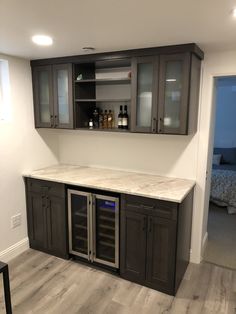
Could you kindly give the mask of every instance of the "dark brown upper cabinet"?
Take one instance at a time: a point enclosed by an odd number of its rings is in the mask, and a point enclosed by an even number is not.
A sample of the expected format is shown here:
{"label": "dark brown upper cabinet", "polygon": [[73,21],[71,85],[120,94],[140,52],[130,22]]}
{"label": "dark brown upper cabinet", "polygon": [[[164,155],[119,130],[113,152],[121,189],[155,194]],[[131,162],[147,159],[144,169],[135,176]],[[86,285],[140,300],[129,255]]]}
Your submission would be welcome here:
{"label": "dark brown upper cabinet", "polygon": [[36,128],[73,128],[73,115],[72,70],[72,64],[60,64],[58,65],[37,66],[33,68],[33,87],[34,99],[35,121]]}
{"label": "dark brown upper cabinet", "polygon": [[137,132],[186,135],[196,132],[197,126],[198,100],[201,62],[196,56],[190,53],[182,53],[178,54],[168,54],[155,57],[133,58],[132,63],[132,131]]}
{"label": "dark brown upper cabinet", "polygon": [[[158,134],[168,134],[183,135],[194,134],[197,130],[199,91],[201,64],[204,54],[195,43],[188,44],[102,53],[64,57],[41,60],[32,60],[34,101],[35,113],[35,128],[72,128],[90,130],[89,122],[93,117],[94,108],[104,111],[112,110],[115,118],[112,128],[108,129],[98,128],[91,130],[126,132],[134,132]],[[127,106],[129,118],[129,129],[121,129],[117,127],[119,109],[122,104]]]}

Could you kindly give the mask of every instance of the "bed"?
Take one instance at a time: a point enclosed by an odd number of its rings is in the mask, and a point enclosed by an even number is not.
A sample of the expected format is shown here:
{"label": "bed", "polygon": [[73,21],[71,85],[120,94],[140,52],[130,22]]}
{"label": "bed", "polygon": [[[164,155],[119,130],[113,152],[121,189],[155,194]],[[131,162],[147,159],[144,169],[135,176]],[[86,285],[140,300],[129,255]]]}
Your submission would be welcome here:
{"label": "bed", "polygon": [[211,187],[210,200],[214,203],[219,206],[227,207],[228,213],[231,214],[236,214],[236,148],[214,148],[213,164],[212,175]]}

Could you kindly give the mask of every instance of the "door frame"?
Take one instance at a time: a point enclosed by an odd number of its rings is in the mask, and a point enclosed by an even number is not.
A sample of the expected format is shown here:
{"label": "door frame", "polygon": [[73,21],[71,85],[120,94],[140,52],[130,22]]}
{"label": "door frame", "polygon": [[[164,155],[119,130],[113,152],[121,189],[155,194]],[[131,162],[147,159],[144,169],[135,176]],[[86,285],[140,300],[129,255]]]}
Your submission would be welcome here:
{"label": "door frame", "polygon": [[208,207],[210,192],[210,179],[212,158],[213,140],[213,133],[215,121],[215,111],[214,86],[215,78],[231,76],[236,76],[235,50],[231,52],[208,53],[206,60],[202,63],[201,84],[199,102],[200,100],[200,108],[198,124],[197,146],[196,181],[193,216],[191,249],[191,262],[196,263],[200,263],[202,259],[208,236],[207,230]]}

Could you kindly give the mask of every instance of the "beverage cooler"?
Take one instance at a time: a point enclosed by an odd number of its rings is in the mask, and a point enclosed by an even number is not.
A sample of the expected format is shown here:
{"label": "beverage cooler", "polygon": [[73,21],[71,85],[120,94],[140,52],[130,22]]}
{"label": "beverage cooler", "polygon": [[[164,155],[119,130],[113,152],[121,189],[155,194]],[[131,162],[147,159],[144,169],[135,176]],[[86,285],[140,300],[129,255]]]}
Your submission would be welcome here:
{"label": "beverage cooler", "polygon": [[119,198],[97,194],[68,189],[68,206],[69,240],[69,252],[74,255],[78,256],[92,262],[94,262],[109,266],[118,269],[119,267]]}

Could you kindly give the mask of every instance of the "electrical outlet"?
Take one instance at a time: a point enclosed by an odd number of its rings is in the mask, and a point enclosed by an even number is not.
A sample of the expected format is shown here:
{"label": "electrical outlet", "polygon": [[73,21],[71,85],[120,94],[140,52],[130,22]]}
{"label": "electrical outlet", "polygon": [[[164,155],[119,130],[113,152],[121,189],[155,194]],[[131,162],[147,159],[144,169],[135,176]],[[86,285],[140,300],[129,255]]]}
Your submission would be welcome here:
{"label": "electrical outlet", "polygon": [[20,213],[11,217],[11,228],[13,229],[21,225],[21,215]]}

